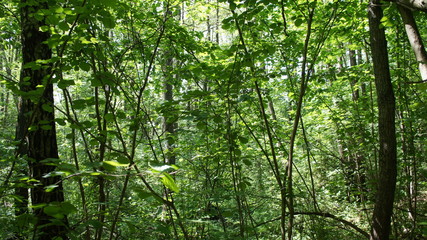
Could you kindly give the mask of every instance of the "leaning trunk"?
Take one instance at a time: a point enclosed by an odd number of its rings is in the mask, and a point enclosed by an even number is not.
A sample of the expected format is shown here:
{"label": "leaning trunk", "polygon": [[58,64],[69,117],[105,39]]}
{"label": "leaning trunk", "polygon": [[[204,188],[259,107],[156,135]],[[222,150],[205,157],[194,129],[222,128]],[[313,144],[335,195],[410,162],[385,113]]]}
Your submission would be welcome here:
{"label": "leaning trunk", "polygon": [[404,7],[397,5],[399,11],[405,26],[405,30],[407,34],[408,39],[413,50],[417,61],[419,65],[419,69],[422,81],[427,81],[427,53],[424,47],[424,45],[420,34],[415,20],[412,11]]}

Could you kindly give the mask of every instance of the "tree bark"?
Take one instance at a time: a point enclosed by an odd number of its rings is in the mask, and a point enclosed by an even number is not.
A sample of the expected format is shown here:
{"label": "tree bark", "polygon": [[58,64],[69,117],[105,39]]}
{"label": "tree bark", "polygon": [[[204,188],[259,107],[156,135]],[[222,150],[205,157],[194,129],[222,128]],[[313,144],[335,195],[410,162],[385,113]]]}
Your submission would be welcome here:
{"label": "tree bark", "polygon": [[407,36],[415,55],[417,61],[419,65],[419,69],[421,76],[422,80],[427,80],[427,54],[415,20],[411,10],[401,6],[402,5],[397,4],[397,7],[404,23]]}
{"label": "tree bark", "polygon": [[413,10],[417,10],[427,12],[427,0],[394,0],[397,4],[405,7],[405,8]]}
{"label": "tree bark", "polygon": [[[35,62],[52,59],[52,51],[44,42],[50,38],[49,32],[41,32],[39,29],[46,24],[33,16],[41,9],[47,9],[49,4],[45,1],[36,1],[31,5],[24,0],[21,0],[21,6],[20,10],[21,18],[21,33],[23,64],[20,79],[20,89],[22,93],[19,104],[18,123],[16,131],[16,138],[20,143],[17,150],[17,155],[26,158],[29,166],[31,177],[39,182],[31,188],[31,202],[33,206],[41,204],[59,204],[64,201],[64,197],[60,181],[60,177],[45,177],[45,175],[55,170],[54,164],[56,159],[58,159],[58,153],[53,106],[53,86],[51,82],[52,64],[47,61],[40,63]],[[66,235],[65,235],[67,222],[65,217],[62,219],[57,219],[52,223],[53,217],[47,215],[43,208],[37,208],[33,211],[37,219],[34,239],[52,239],[55,237],[61,237],[66,240]],[[51,191],[47,192],[44,187],[54,185],[58,185]],[[28,68],[29,63],[34,64]]]}
{"label": "tree bark", "polygon": [[390,233],[391,217],[393,210],[394,195],[396,186],[396,177],[397,173],[396,158],[395,110],[395,100],[389,68],[387,45],[384,28],[380,28],[381,19],[383,15],[379,0],[371,0],[368,9],[370,33],[371,48],[377,94],[377,101],[379,114],[378,119],[379,129],[378,127],[379,137],[379,173],[377,179],[377,190],[372,221],[372,226],[370,236],[370,240],[388,240]]}
{"label": "tree bark", "polygon": [[[171,165],[176,163],[176,155],[174,151],[175,134],[176,118],[173,108],[171,112],[165,112],[163,116],[163,125],[165,137],[166,141],[165,140],[166,150],[165,159],[165,163]],[[172,80],[177,76],[173,74],[172,75],[174,60],[172,56],[167,56],[166,62],[164,68],[165,73],[164,86],[164,92],[163,99],[167,104],[172,104],[173,100],[173,85]],[[166,51],[166,55],[173,54],[169,51]]]}

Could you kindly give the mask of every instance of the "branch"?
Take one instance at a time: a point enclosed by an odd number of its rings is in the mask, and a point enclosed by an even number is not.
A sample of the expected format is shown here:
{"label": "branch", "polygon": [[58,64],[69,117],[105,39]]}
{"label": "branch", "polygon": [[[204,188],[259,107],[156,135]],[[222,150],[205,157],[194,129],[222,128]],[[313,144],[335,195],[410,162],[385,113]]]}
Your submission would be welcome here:
{"label": "branch", "polygon": [[414,84],[427,83],[427,80],[423,80],[421,81],[414,81],[404,82],[407,84]]}
{"label": "branch", "polygon": [[[369,239],[369,234],[365,231],[360,228],[354,224],[344,219],[338,217],[334,215],[329,213],[317,212],[294,212],[294,215],[301,215],[318,216],[328,218],[330,218],[343,224],[353,229],[362,235],[367,239]],[[265,224],[276,221],[281,219],[281,217],[277,217],[277,218],[272,219],[262,223],[257,224],[256,227],[258,227]]]}
{"label": "branch", "polygon": [[333,219],[353,229],[358,232],[362,235],[368,239],[369,238],[369,234],[365,231],[360,228],[354,224],[344,219],[338,217],[334,215],[329,213],[315,212],[296,212],[293,214],[298,215],[312,215],[324,217]]}

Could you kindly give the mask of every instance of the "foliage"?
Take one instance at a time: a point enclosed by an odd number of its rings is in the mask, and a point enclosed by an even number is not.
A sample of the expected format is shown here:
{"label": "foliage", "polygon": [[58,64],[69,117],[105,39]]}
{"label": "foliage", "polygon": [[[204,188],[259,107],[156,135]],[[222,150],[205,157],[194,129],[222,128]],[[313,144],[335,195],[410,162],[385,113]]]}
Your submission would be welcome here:
{"label": "foliage", "polygon": [[[277,239],[290,234],[280,229],[293,218],[292,229],[294,239],[364,239],[363,232],[369,232],[377,181],[378,142],[377,111],[367,30],[366,4],[359,1],[237,1],[231,0],[131,1],[71,0],[67,1],[47,1],[50,7],[38,12],[36,17],[49,23],[39,31],[51,33],[47,43],[53,52],[55,104],[43,106],[45,110],[54,111],[60,158],[45,161],[56,168],[46,178],[61,176],[66,200],[38,206],[30,205],[27,213],[16,216],[14,206],[21,200],[15,189],[22,187],[31,190],[35,182],[25,171],[28,162],[15,156],[15,129],[18,104],[20,70],[19,3],[2,0],[0,6],[0,79],[0,120],[2,124],[0,135],[0,200],[0,238],[5,239],[21,236],[31,239],[35,221],[32,209],[41,207],[54,224],[66,217],[69,224],[68,233],[69,239]],[[426,235],[426,162],[426,120],[427,116],[425,84],[409,84],[419,78],[415,61],[396,11],[391,4],[386,10],[387,18],[382,21],[388,35],[391,69],[398,107],[397,116],[399,172],[393,223],[393,234],[396,239],[413,239]],[[172,87],[173,99],[165,100],[166,84]],[[424,13],[418,17],[420,26],[427,21]],[[164,129],[168,122],[174,126],[174,133]],[[40,68],[42,63],[34,62],[29,68]],[[59,186],[54,184],[44,188],[49,191]],[[176,163],[168,162],[172,155]]]}

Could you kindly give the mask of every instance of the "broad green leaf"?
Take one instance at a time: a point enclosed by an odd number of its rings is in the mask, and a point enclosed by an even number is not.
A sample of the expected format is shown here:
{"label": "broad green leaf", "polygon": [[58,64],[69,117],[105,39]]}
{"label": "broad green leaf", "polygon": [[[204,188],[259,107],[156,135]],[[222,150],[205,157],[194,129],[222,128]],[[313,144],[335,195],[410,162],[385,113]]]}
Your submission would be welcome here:
{"label": "broad green leaf", "polygon": [[53,106],[52,108],[51,104],[42,104],[42,109],[47,112],[53,112]]}
{"label": "broad green leaf", "polygon": [[294,25],[295,23],[296,28],[297,27],[301,26],[304,22],[304,20],[300,18],[296,19]]}
{"label": "broad green leaf", "polygon": [[48,16],[47,15],[46,22],[51,25],[57,25],[60,21],[60,17],[59,19],[58,15],[53,14]]}
{"label": "broad green leaf", "polygon": [[155,173],[162,173],[169,170],[178,170],[179,168],[178,166],[174,165],[163,165],[159,166],[152,166],[152,172]]}
{"label": "broad green leaf", "polygon": [[31,214],[25,213],[27,214],[22,214],[18,216],[17,215],[16,221],[17,219],[17,225],[22,228],[25,227],[26,227],[30,224],[35,224],[37,220],[37,218],[32,214]]}
{"label": "broad green leaf", "polygon": [[50,205],[43,208],[43,212],[48,215],[58,219],[63,219],[65,216],[63,212],[62,211],[61,207],[56,205]]}
{"label": "broad green leaf", "polygon": [[91,65],[88,63],[84,62],[80,62],[79,64],[79,68],[83,70],[84,71],[90,71],[91,69]]}
{"label": "broad green leaf", "polygon": [[63,212],[67,215],[72,214],[70,213],[74,213],[78,211],[76,207],[72,204],[69,202],[62,202],[60,205]]}
{"label": "broad green leaf", "polygon": [[69,26],[67,22],[63,21],[61,22],[57,25],[59,29],[65,32],[69,30],[70,27]]}
{"label": "broad green leaf", "polygon": [[61,7],[57,7],[54,11],[56,13],[63,13],[64,11],[65,10]]}
{"label": "broad green leaf", "polygon": [[66,120],[62,118],[56,118],[55,121],[58,125],[63,126],[67,125],[66,124]]}
{"label": "broad green leaf", "polygon": [[104,119],[109,122],[112,122],[110,121],[114,120],[114,114],[112,113],[108,113],[104,115]]}
{"label": "broad green leaf", "polygon": [[164,185],[169,189],[173,191],[178,193],[179,191],[179,189],[174,180],[170,174],[164,172],[164,173],[161,174],[161,180]]}

